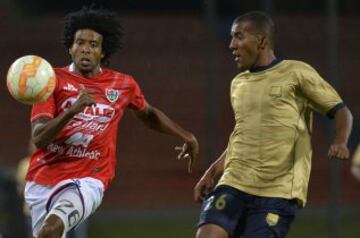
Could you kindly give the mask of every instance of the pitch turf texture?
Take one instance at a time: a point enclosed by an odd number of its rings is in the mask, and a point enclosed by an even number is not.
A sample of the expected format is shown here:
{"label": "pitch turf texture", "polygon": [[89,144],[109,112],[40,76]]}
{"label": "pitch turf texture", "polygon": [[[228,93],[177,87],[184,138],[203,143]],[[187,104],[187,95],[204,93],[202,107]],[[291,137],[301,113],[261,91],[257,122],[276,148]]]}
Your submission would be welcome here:
{"label": "pitch turf texture", "polygon": [[[118,237],[131,238],[180,238],[194,238],[195,230],[194,225],[196,221],[194,220],[178,221],[150,221],[112,222],[102,222],[98,220],[95,222],[91,222],[89,226],[89,238],[96,238],[100,237],[105,238],[114,238]],[[331,237],[327,220],[319,218],[298,218],[294,223],[290,232],[286,238],[327,238]],[[357,219],[351,218],[344,218],[341,222],[341,238],[355,238],[360,237],[360,221],[359,217]]]}

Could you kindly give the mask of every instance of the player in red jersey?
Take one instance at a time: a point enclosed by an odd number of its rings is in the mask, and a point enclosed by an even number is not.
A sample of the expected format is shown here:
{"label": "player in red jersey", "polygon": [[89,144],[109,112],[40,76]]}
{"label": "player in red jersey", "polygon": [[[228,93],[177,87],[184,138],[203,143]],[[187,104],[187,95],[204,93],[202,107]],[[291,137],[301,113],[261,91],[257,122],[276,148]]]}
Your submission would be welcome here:
{"label": "player in red jersey", "polygon": [[56,68],[57,84],[54,94],[45,102],[33,107],[31,119],[32,125],[32,140],[37,148],[32,157],[26,180],[25,198],[32,212],[33,237],[43,238],[47,237],[56,238],[65,237],[67,232],[77,226],[85,219],[94,212],[101,202],[104,192],[115,175],[117,129],[121,118],[126,108],[132,109],[137,117],[152,129],[181,138],[186,143],[180,148],[179,159],[188,159],[188,165],[189,172],[198,153],[198,144],[194,135],[183,129],[159,110],[148,103],[135,80],[129,75],[105,68],[100,67],[119,46],[122,31],[114,13],[106,10],[95,10],[91,8],[83,8],[82,10],[69,14],[65,20],[64,43],[72,59],[72,65],[62,68]]}

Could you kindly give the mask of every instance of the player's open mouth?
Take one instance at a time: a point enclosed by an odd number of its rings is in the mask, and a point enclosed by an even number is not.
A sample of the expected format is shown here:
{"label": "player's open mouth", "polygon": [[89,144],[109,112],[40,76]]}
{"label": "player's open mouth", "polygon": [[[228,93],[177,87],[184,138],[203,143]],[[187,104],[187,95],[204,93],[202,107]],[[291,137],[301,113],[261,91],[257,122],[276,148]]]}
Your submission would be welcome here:
{"label": "player's open mouth", "polygon": [[86,65],[90,64],[90,60],[85,58],[81,58],[80,60],[81,64]]}
{"label": "player's open mouth", "polygon": [[235,53],[236,52],[231,53],[233,54],[234,57],[235,55],[234,61],[237,62],[240,60],[240,55]]}
{"label": "player's open mouth", "polygon": [[234,61],[237,62],[241,61],[241,56],[239,55],[233,55],[235,56]]}

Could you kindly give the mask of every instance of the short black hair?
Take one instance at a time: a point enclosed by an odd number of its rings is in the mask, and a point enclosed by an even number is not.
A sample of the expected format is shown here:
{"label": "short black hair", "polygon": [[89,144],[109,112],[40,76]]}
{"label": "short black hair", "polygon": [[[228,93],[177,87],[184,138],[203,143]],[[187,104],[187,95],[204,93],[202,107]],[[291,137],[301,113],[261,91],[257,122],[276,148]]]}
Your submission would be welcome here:
{"label": "short black hair", "polygon": [[273,49],[274,44],[275,26],[275,25],[271,17],[266,14],[265,12],[259,11],[253,11],[246,13],[237,17],[234,21],[234,23],[244,22],[248,22],[261,34],[269,37],[271,46]]}
{"label": "short black hair", "polygon": [[102,48],[104,55],[101,61],[101,63],[109,64],[109,57],[119,49],[121,48],[122,44],[123,33],[123,29],[115,13],[106,9],[97,9],[92,5],[90,6],[84,6],[80,11],[72,12],[65,16],[64,23],[64,28],[62,41],[67,50],[70,49],[74,41],[75,34],[78,30],[83,29],[89,29],[93,30],[103,36]]}

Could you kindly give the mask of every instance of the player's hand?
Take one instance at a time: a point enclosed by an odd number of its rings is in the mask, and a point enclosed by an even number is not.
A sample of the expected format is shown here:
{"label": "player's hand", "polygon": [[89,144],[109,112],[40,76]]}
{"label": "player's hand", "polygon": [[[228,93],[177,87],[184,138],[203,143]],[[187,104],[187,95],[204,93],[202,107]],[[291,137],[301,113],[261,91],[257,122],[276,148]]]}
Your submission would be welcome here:
{"label": "player's hand", "polygon": [[350,155],[349,149],[345,143],[335,143],[330,146],[328,153],[329,158],[346,159],[348,159]]}
{"label": "player's hand", "polygon": [[81,112],[88,106],[96,105],[93,95],[94,94],[94,90],[86,88],[81,84],[80,87],[80,92],[78,97],[76,101],[71,108],[72,112],[76,114],[77,113]]}
{"label": "player's hand", "polygon": [[199,151],[199,145],[197,140],[195,136],[193,135],[192,134],[188,141],[183,144],[183,146],[177,146],[176,145],[175,150],[179,151],[179,153],[177,157],[180,160],[187,159],[188,161],[188,172],[191,173],[193,165],[197,158]]}
{"label": "player's hand", "polygon": [[211,191],[214,187],[215,186],[215,182],[214,178],[207,173],[205,173],[195,186],[194,189],[194,200],[197,202],[202,202],[204,199],[205,195]]}

